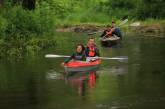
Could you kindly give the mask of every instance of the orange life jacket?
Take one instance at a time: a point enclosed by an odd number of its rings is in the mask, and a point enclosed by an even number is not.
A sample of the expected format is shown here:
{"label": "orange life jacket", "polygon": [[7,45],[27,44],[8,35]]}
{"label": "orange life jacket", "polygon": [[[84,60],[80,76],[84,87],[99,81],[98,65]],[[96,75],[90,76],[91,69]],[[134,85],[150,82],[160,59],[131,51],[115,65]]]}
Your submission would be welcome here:
{"label": "orange life jacket", "polygon": [[112,31],[111,31],[107,33],[108,36],[112,36]]}
{"label": "orange life jacket", "polygon": [[93,46],[89,46],[89,52],[88,56],[93,57],[95,56],[95,48]]}
{"label": "orange life jacket", "polygon": [[112,36],[112,32],[113,31],[109,30],[105,33],[107,34],[105,35],[107,38]]}

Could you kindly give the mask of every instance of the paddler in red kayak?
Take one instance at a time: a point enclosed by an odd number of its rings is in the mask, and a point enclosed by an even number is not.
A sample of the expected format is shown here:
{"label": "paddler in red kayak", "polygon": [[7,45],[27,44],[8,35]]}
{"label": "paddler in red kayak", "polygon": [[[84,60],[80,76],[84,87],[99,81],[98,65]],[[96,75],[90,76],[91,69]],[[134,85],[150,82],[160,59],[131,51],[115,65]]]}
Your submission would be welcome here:
{"label": "paddler in red kayak", "polygon": [[96,58],[100,56],[98,48],[96,47],[95,40],[94,38],[89,38],[86,49],[85,50],[86,58],[87,56],[86,61],[90,62],[88,61],[93,61],[98,59],[99,58]]}
{"label": "paddler in red kayak", "polygon": [[66,63],[67,63],[72,60],[85,61],[86,61],[86,57],[85,52],[84,53],[85,47],[84,48],[83,44],[77,44],[76,48],[76,52],[71,55],[70,57],[61,64],[62,66]]}

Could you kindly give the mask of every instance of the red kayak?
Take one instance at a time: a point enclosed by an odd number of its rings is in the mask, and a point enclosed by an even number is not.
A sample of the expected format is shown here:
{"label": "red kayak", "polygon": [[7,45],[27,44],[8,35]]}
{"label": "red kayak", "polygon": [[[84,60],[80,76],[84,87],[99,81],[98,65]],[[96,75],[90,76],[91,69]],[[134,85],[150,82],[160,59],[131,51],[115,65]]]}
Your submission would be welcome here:
{"label": "red kayak", "polygon": [[64,67],[66,71],[71,71],[69,72],[74,71],[76,71],[74,72],[79,71],[88,71],[93,69],[98,68],[101,63],[101,60],[99,59],[91,62],[81,61],[71,61],[64,65]]}

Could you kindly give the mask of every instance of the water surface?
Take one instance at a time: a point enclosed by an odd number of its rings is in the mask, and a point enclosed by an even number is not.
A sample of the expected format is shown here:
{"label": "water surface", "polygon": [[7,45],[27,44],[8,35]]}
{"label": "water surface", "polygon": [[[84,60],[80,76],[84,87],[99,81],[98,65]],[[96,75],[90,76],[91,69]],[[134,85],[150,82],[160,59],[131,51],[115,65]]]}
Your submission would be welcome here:
{"label": "water surface", "polygon": [[81,43],[86,44],[88,37],[86,34],[59,33],[55,35],[58,39],[58,46],[53,49],[39,54],[35,56],[26,56],[23,60],[17,61],[2,59],[0,61],[0,109],[165,109],[165,54],[165,39],[156,38],[148,39],[139,38],[138,36],[130,35],[126,35],[120,45],[112,47],[103,47],[101,46],[97,36],[96,37],[97,45],[100,50],[101,56],[109,57],[124,56],[128,56],[129,59],[128,62],[123,62],[115,60],[103,60],[99,70],[95,71],[83,72],[66,76],[64,69],[59,65],[64,60],[63,58],[49,59],[44,58],[44,55],[49,53],[66,55],[70,55],[74,50],[76,43]]}

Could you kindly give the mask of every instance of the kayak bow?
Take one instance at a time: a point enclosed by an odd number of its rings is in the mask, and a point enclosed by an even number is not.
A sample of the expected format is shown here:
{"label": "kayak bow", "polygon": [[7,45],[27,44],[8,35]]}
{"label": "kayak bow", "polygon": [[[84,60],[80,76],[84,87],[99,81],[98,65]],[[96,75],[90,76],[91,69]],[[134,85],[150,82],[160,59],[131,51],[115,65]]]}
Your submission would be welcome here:
{"label": "kayak bow", "polygon": [[99,59],[91,62],[81,61],[71,61],[67,63],[64,65],[65,71],[86,71],[98,68],[101,63],[101,60]]}

